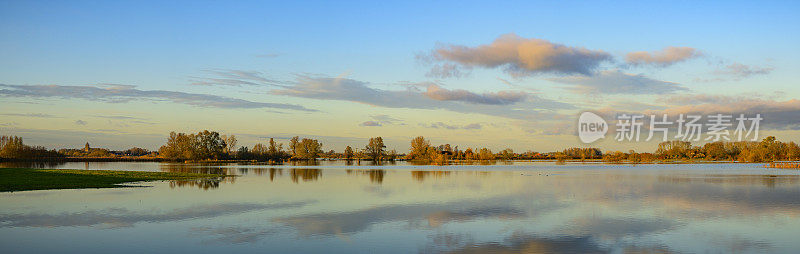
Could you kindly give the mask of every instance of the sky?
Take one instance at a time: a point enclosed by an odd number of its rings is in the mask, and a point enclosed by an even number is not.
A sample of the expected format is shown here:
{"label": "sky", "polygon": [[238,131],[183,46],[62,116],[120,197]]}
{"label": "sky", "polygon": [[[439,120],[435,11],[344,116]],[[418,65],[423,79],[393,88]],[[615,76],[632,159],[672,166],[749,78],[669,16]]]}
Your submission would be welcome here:
{"label": "sky", "polygon": [[369,137],[383,136],[389,149],[407,152],[411,138],[422,135],[437,144],[547,152],[572,147],[599,147],[604,150],[654,150],[658,142],[620,142],[608,137],[593,144],[582,144],[576,134],[578,114],[587,110],[607,117],[622,113],[667,114],[764,114],[761,136],[772,135],[787,141],[800,141],[800,88],[799,84],[800,4],[795,1],[611,2],[561,1],[555,2],[519,1],[486,2],[458,1],[317,1],[1,1],[0,6],[0,135],[21,135],[28,144],[59,148],[81,147],[85,143],[115,149],[138,147],[157,149],[171,132],[196,132],[207,129],[238,136],[240,145],[249,146],[275,138],[282,142],[295,135],[319,139],[327,150],[341,151],[347,145],[363,148]]}

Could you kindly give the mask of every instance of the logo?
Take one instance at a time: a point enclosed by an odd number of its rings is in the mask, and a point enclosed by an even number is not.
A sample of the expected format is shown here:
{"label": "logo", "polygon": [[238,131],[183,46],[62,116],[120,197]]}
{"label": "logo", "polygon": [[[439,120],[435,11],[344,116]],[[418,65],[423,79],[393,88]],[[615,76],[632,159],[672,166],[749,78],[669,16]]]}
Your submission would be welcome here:
{"label": "logo", "polygon": [[608,130],[608,125],[604,119],[598,115],[591,112],[584,112],[579,116],[578,127],[578,132],[580,140],[585,143],[590,143],[594,142],[599,139],[604,138]]}

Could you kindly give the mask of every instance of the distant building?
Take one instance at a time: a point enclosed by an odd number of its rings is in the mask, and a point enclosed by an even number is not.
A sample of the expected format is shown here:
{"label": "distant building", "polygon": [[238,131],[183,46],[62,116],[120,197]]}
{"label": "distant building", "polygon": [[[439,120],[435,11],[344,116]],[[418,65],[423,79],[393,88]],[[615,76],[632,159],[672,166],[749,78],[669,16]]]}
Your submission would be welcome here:
{"label": "distant building", "polygon": [[90,145],[88,142],[85,144],[84,150],[83,148],[84,152],[89,152],[91,150]]}

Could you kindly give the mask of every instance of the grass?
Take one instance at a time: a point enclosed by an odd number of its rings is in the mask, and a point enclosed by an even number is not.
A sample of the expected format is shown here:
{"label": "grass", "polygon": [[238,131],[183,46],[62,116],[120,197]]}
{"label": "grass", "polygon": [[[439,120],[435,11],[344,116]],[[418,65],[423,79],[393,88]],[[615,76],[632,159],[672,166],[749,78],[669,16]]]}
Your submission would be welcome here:
{"label": "grass", "polygon": [[20,168],[2,168],[0,171],[0,192],[35,190],[62,189],[103,188],[107,188],[126,187],[122,183],[145,181],[166,180],[187,180],[191,179],[221,177],[219,175],[195,173],[171,172],[116,171],[110,170],[82,170],[60,169],[42,169]]}

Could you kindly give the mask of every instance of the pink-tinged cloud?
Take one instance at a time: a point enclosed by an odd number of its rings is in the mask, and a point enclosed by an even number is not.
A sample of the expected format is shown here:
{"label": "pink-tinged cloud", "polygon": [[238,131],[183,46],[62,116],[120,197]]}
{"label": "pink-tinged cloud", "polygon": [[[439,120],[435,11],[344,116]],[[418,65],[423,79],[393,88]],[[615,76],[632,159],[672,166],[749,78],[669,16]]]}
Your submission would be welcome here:
{"label": "pink-tinged cloud", "polygon": [[485,93],[479,94],[461,89],[449,90],[436,85],[429,85],[424,95],[432,99],[442,101],[461,101],[476,104],[501,105],[507,105],[516,103],[525,99],[529,95],[525,92],[517,91],[502,91],[495,93]]}
{"label": "pink-tinged cloud", "polygon": [[745,78],[752,76],[759,75],[765,75],[770,73],[774,69],[771,67],[763,67],[746,65],[739,63],[734,63],[729,65],[728,65],[722,70],[717,71],[716,74],[728,75],[733,76],[736,80],[740,79]]}
{"label": "pink-tinged cloud", "polygon": [[442,77],[458,76],[463,68],[469,69],[474,67],[489,68],[502,68],[513,76],[524,76],[543,73],[592,75],[601,63],[612,60],[612,56],[604,51],[587,49],[579,47],[572,47],[550,42],[542,39],[529,38],[523,38],[513,33],[502,35],[489,44],[472,47],[460,45],[439,45],[427,55],[422,56],[419,58],[436,63],[429,74]]}
{"label": "pink-tinged cloud", "polygon": [[648,52],[644,51],[632,52],[627,54],[626,59],[627,63],[633,65],[648,65],[660,67],[666,67],[681,62],[694,58],[702,56],[703,53],[691,47],[667,47],[660,51]]}

